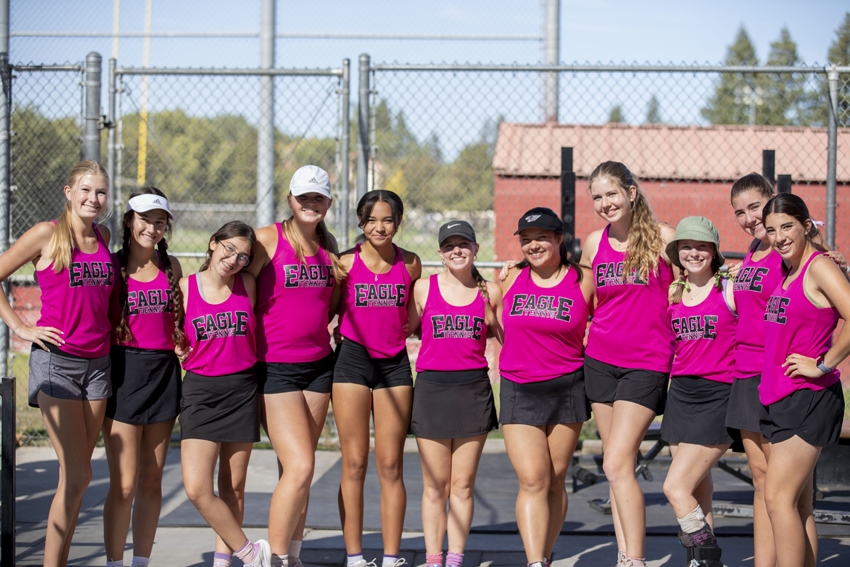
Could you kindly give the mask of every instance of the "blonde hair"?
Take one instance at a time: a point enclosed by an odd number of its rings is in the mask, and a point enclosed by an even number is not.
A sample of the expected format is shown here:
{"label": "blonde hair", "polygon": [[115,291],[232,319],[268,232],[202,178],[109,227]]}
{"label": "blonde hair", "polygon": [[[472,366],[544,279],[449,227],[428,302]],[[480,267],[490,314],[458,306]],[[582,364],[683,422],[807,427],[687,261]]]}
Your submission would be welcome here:
{"label": "blonde hair", "polygon": [[[52,260],[54,272],[58,273],[70,265],[73,251],[77,246],[72,227],[71,217],[73,213],[72,199],[68,199],[61,214],[56,223],[56,228],[50,242],[49,255]],[[66,186],[71,187],[72,194],[76,189],[80,179],[86,175],[99,175],[108,180],[108,175],[104,167],[98,162],[94,160],[86,160],[78,163],[72,168],[66,181]],[[111,210],[107,204],[105,218],[109,217]]]}
{"label": "blonde hair", "polygon": [[488,290],[487,289],[487,282],[480,273],[474,263],[472,266],[472,275],[476,282],[481,294],[485,301],[485,321],[488,327],[496,324],[496,320],[495,315],[489,303],[490,299]]}
{"label": "blonde hair", "polygon": [[[345,278],[347,273],[339,258],[339,252],[323,219],[316,225],[316,231],[320,246],[327,253],[331,260],[334,277],[336,284],[340,285]],[[294,219],[295,218],[291,217],[281,223],[283,234],[291,246],[299,263],[303,263],[305,257],[302,244],[298,236],[293,227]]]}
{"label": "blonde hair", "polygon": [[624,273],[628,274],[636,269],[641,279],[647,280],[651,274],[658,274],[658,264],[663,246],[660,229],[654,216],[653,208],[636,180],[626,166],[620,162],[608,161],[597,166],[591,174],[589,180],[590,187],[596,178],[605,177],[612,181],[628,194],[631,186],[636,187],[636,196],[631,205],[631,221],[628,231],[628,242],[625,260]]}

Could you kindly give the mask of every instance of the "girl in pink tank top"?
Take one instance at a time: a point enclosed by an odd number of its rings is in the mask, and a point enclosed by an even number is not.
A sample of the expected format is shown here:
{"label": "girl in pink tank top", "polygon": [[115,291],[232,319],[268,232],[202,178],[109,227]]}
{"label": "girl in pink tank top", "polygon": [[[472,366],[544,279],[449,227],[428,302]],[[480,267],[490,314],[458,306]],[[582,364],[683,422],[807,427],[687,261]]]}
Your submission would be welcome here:
{"label": "girl in pink tank top", "polygon": [[21,339],[34,343],[29,362],[29,404],[41,409],[45,426],[59,461],[59,481],[47,521],[43,561],[45,565],[65,564],[77,521],[76,515],[65,513],[80,509],[84,488],[88,485],[91,456],[100,431],[110,391],[109,342],[111,327],[108,317],[109,299],[116,279],[108,248],[110,234],[108,229],[94,226],[95,221],[110,209],[108,176],[102,165],[95,161],[83,161],[72,167],[64,188],[65,208],[57,221],[39,223],[24,233],[0,258],[0,283],[29,262],[33,262],[41,292],[42,310],[38,324],[24,323],[10,306],[5,294],[0,294],[0,318]]}
{"label": "girl in pink tank top", "polygon": [[[664,247],[676,234],[672,228],[655,220],[651,205],[633,175],[623,163],[608,161],[597,166],[588,179],[595,212],[609,225],[604,229],[593,232],[585,240],[581,263],[591,270],[596,288],[597,306],[589,331],[585,361],[585,384],[600,431],[605,455],[603,466],[610,482],[611,500],[618,503],[613,512],[618,518],[615,527],[619,552],[618,560],[633,567],[644,567],[645,513],[643,494],[635,476],[634,464],[640,444],[654,417],[663,413],[673,353],[673,337],[666,318],[668,287],[674,276]],[[609,450],[609,439],[617,439],[616,450]]]}
{"label": "girl in pink tank top", "polygon": [[[104,507],[104,538],[108,562],[123,559],[133,505],[135,509],[133,558],[150,559],[160,511],[161,483],[139,483],[139,499],[135,500],[139,463],[152,467],[157,478],[161,478],[170,437],[180,408],[181,377],[180,366],[174,348],[185,341],[183,330],[183,298],[179,286],[182,270],[177,259],[169,256],[166,235],[170,230],[173,218],[165,195],[154,187],[142,187],[131,194],[122,221],[122,249],[111,256],[117,280],[113,292],[109,315],[115,329],[110,355],[112,364],[112,395],[109,399],[102,431],[111,480]],[[136,469],[127,470],[128,463],[136,463]]]}
{"label": "girl in pink tank top", "polygon": [[[731,203],[739,225],[743,231],[754,239],[742,264],[732,265],[729,272],[733,277],[735,300],[739,316],[736,338],[736,371],[729,404],[726,425],[740,431],[753,479],[754,491],[754,550],[757,563],[768,565],[776,563],[771,525],[764,500],[765,478],[767,467],[767,456],[763,448],[767,446],[760,428],[761,406],[758,389],[760,384],[764,353],[764,315],[769,297],[782,280],[782,258],[771,246],[763,221],[762,212],[765,205],[774,195],[772,183],[757,173],[751,173],[737,180],[731,188]],[[810,481],[800,496],[800,510],[811,510],[813,485]],[[830,252],[831,257],[842,266],[847,266],[844,256],[837,252]],[[816,549],[818,543],[814,539],[811,543]]]}
{"label": "girl in pink tank top", "polygon": [[667,255],[683,274],[670,291],[669,321],[676,340],[676,357],[673,363],[672,380],[661,430],[662,439],[670,444],[674,460],[663,486],[680,526],[679,538],[687,553],[687,563],[719,564],[721,551],[704,511],[710,511],[713,488],[711,469],[734,441],[726,426],[726,417],[734,369],[736,317],[732,289],[719,271],[725,260],[720,251],[719,234],[712,222],[704,217],[686,217],[677,226],[675,238],[667,245]]}
{"label": "girl in pink tank top", "polygon": [[[511,270],[500,286],[504,297],[501,314],[504,331],[504,344],[500,356],[500,415],[506,446],[519,480],[518,509],[529,517],[518,519],[528,564],[535,567],[547,565],[556,541],[547,534],[559,534],[564,524],[567,507],[565,479],[583,422],[590,416],[584,385],[583,344],[594,288],[590,272],[569,260],[562,221],[550,208],[536,207],[521,215],[516,232],[525,260]],[[548,489],[540,490],[540,478],[547,479]],[[545,455],[540,455],[540,447],[545,447]]]}
{"label": "girl in pink tank top", "polygon": [[336,241],[326,227],[324,219],[332,204],[330,180],[327,172],[316,166],[308,165],[298,169],[292,177],[287,201],[292,212],[290,219],[257,230],[257,246],[253,261],[246,269],[257,278],[257,363],[255,367],[264,407],[264,425],[281,463],[302,463],[299,467],[285,467],[278,483],[269,513],[269,541],[273,554],[279,556],[283,565],[297,563],[304,529],[305,513],[311,479],[317,443],[327,415],[333,378],[334,358],[330,343],[329,322],[339,298],[339,283],[344,274],[338,258]]}
{"label": "girl in pink tank top", "polygon": [[844,411],[844,402],[837,367],[850,353],[850,326],[845,325],[837,336],[832,337],[839,318],[850,319],[850,283],[834,262],[821,257],[814,240],[818,233],[807,207],[798,195],[780,194],[770,200],[763,209],[763,222],[772,247],[781,255],[788,269],[784,279],[772,293],[765,311],[765,345],[764,366],[759,390],[762,406],[760,423],[763,435],[771,444],[766,481],[768,503],[776,557],[791,565],[802,565],[807,557],[805,525],[797,506],[798,497],[811,477],[822,447],[838,443]]}
{"label": "girl in pink tank top", "polygon": [[[341,260],[347,275],[341,286],[340,319],[338,330],[342,339],[338,346],[332,395],[334,400],[333,410],[339,435],[343,464],[340,500],[343,532],[350,566],[363,567],[367,561],[362,556],[363,489],[368,458],[370,408],[375,422],[377,460],[383,464],[378,468],[383,506],[381,516],[384,551],[383,567],[392,567],[397,563],[406,506],[406,495],[402,474],[403,441],[408,431],[412,399],[412,378],[405,340],[411,285],[421,275],[421,264],[417,255],[394,246],[393,239],[402,221],[403,203],[396,193],[384,190],[368,191],[357,204],[357,214],[365,242],[342,255]],[[397,471],[387,477],[383,471]]]}
{"label": "girl in pink tank top", "polygon": [[[216,542],[215,556],[223,558],[235,554],[247,565],[268,567],[271,563],[271,548],[265,540],[249,541],[228,502],[238,502],[239,510],[244,506],[245,480],[253,443],[259,441],[260,398],[253,368],[256,361],[254,305],[256,296],[254,277],[241,270],[251,262],[255,246],[255,234],[251,227],[240,221],[232,221],[221,227],[210,239],[206,259],[198,273],[180,280],[185,312],[184,332],[188,340],[188,349],[179,349],[185,371],[180,414],[183,479],[187,495],[219,537]],[[214,473],[219,456],[232,469],[230,476],[235,482],[224,485],[219,479],[216,496]]]}
{"label": "girl in pink tank top", "polygon": [[448,506],[453,517],[463,519],[457,529],[449,533],[449,550],[446,567],[460,567],[473,515],[473,499],[466,497],[474,487],[479,458],[488,432],[498,426],[494,401],[485,355],[488,334],[501,338],[498,314],[501,308],[501,292],[495,284],[485,281],[473,264],[479,248],[472,225],[463,220],[450,220],[439,229],[439,254],[447,271],[417,281],[409,305],[409,325],[412,333],[421,327],[421,344],[416,362],[417,377],[414,390],[411,431],[416,436],[422,467],[424,493],[439,491],[447,479],[455,479],[464,490],[448,494],[440,502],[424,495],[422,503],[422,522],[425,532],[426,562],[430,567],[443,566],[442,547],[446,532]]}

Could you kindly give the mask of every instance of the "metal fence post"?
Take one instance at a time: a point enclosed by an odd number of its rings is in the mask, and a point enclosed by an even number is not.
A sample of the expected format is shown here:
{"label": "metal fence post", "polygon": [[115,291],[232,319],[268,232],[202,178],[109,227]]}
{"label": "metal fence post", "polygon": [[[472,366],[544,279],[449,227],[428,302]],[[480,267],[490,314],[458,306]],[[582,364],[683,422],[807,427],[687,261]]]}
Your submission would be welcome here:
{"label": "metal fence post", "polygon": [[[256,226],[261,227],[271,225],[275,219],[274,170],[274,77],[270,75],[260,76],[260,101],[258,129]],[[275,0],[263,0],[260,41],[261,45],[261,68],[270,69],[274,68],[275,50]]]}
{"label": "metal fence post", "polygon": [[776,183],[775,174],[775,150],[762,150],[762,156],[763,168],[762,174],[774,187]]}
{"label": "metal fence post", "polygon": [[835,244],[836,185],[837,140],[838,102],[838,90],[839,74],[834,65],[828,71],[829,94],[828,131],[828,144],[827,191],[826,218],[826,240],[830,247],[834,248]]}
{"label": "metal fence post", "polygon": [[[0,94],[0,255],[8,249],[11,235],[11,124],[12,89],[11,69],[7,52],[0,52],[0,80],[2,84],[2,94]],[[9,332],[6,325],[0,323],[0,376],[8,375],[8,352]],[[10,291],[8,280],[3,282],[1,292],[8,295]],[[6,9],[6,22],[8,27],[8,2],[0,2]]]}
{"label": "metal fence post", "polygon": [[16,480],[15,476],[16,466],[16,420],[15,377],[4,377],[0,378],[0,397],[2,397],[2,433],[0,441],[0,450],[2,454],[2,469],[0,473],[0,486],[2,486],[2,497],[0,497],[0,545],[2,549],[0,553],[0,565],[15,565],[15,534]]}
{"label": "metal fence post", "polygon": [[339,213],[339,228],[337,237],[341,251],[348,248],[348,240],[350,205],[349,200],[349,164],[350,142],[350,60],[346,58],[343,62],[342,89],[342,119],[340,172],[340,192],[338,209]]}
{"label": "metal fence post", "polygon": [[[109,83],[107,151],[107,172],[109,176],[109,188],[111,201],[113,205],[114,213],[109,219],[109,228],[112,234],[116,234],[115,227],[115,218],[121,218],[122,214],[118,200],[119,195],[116,190],[116,123],[117,119],[116,114],[116,105],[117,89],[116,85],[117,77],[115,71],[118,61],[114,58],[109,58]],[[112,238],[113,244],[118,242],[118,238]]]}
{"label": "metal fence post", "polygon": [[[555,66],[559,63],[560,15],[560,0],[547,0],[545,31],[545,64]],[[559,72],[545,72],[544,114],[546,122],[559,122]]]}
{"label": "metal fence post", "polygon": [[83,139],[83,159],[101,161],[100,121],[101,117],[101,89],[102,59],[101,55],[95,52],[90,52],[86,58],[85,81],[85,127]]}
{"label": "metal fence post", "polygon": [[361,53],[359,60],[359,90],[358,137],[357,172],[357,202],[368,190],[368,165],[370,150],[370,66],[370,55]]}

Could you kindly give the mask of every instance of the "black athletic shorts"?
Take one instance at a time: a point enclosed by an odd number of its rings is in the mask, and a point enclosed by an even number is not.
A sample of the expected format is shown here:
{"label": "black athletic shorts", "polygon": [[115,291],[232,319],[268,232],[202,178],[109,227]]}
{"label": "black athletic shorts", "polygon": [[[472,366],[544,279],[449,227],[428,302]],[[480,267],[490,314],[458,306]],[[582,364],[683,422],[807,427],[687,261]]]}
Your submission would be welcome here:
{"label": "black athletic shorts", "polygon": [[406,347],[393,357],[389,358],[372,358],[364,346],[346,338],[336,348],[336,361],[333,373],[333,383],[351,383],[365,386],[373,390],[392,387],[413,385],[412,373]]}
{"label": "black athletic shorts", "polygon": [[666,402],[669,373],[640,369],[624,368],[608,364],[585,356],[584,365],[584,374],[587,396],[591,403],[612,403],[616,401],[629,401],[651,409],[658,415],[663,414]]}
{"label": "black athletic shorts", "polygon": [[320,393],[330,393],[332,388],[335,357],[333,353],[317,361],[290,363],[279,363],[258,361],[255,366],[255,371],[260,389],[262,394],[275,394],[302,391],[308,391]]}
{"label": "black athletic shorts", "polygon": [[821,390],[800,389],[786,397],[768,406],[761,406],[761,415],[760,424],[763,435],[770,443],[780,443],[796,435],[813,446],[824,447],[837,444],[841,433],[844,410],[844,402],[841,382],[837,382],[831,386]]}

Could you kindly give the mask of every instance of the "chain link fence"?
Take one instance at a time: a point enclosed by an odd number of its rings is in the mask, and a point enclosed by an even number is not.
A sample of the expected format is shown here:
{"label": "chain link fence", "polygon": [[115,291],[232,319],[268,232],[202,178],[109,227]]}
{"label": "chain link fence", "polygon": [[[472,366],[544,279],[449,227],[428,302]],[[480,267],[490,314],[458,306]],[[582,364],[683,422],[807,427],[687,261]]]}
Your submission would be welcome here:
{"label": "chain link fence", "polygon": [[[750,240],[736,224],[728,199],[731,182],[748,172],[761,171],[763,150],[775,151],[776,175],[790,175],[792,190],[805,198],[817,220],[826,220],[830,141],[827,73],[824,68],[788,70],[617,66],[526,67],[373,65],[369,70],[367,141],[371,146],[367,178],[359,180],[358,189],[387,188],[402,195],[407,209],[398,244],[415,251],[433,268],[437,259],[435,234],[447,218],[465,218],[475,226],[481,240],[480,262],[519,258],[520,252],[513,233],[520,213],[539,204],[560,210],[561,147],[573,148],[572,170],[577,176],[575,222],[578,239],[602,226],[589,201],[587,176],[599,162],[611,159],[625,162],[643,184],[658,218],[674,225],[684,216],[698,214],[711,218],[720,229],[723,251],[742,253]],[[258,70],[118,69],[115,73],[115,111],[106,122],[115,128],[114,144],[102,141],[102,156],[113,155],[116,217],[121,216],[128,194],[141,185],[155,185],[169,196],[176,218],[169,249],[182,258],[185,274],[196,271],[211,233],[228,220],[239,219],[257,226],[259,125],[262,119]],[[82,64],[57,67],[15,66],[12,121],[12,233],[15,238],[36,222],[56,217],[63,204],[60,189],[71,166],[80,158],[83,121]],[[344,177],[355,183],[356,150],[346,150],[348,135],[359,131],[356,119],[348,126],[348,73],[326,70],[275,70],[273,180],[271,185],[276,221],[287,217],[286,195],[291,174],[300,166],[312,162],[330,171],[336,200],[328,223],[341,242],[352,242],[357,232],[353,216],[356,197]],[[846,252],[850,246],[850,70],[842,69],[832,86],[837,103],[835,145],[835,247]],[[13,277],[12,303],[25,322],[36,322],[40,308],[39,295],[28,266]],[[40,415],[26,407],[26,385],[23,379],[18,389],[19,433],[25,443],[44,439]],[[544,121],[545,74],[558,74],[559,121]],[[28,345],[12,341],[11,375],[27,377]]]}
{"label": "chain link fence", "polygon": [[[593,211],[586,180],[595,166],[606,160],[623,161],[639,179],[659,218],[674,226],[685,216],[699,214],[711,218],[720,230],[723,250],[743,253],[751,240],[738,226],[728,200],[731,184],[745,173],[762,170],[763,150],[775,150],[776,175],[791,175],[792,190],[804,197],[816,219],[826,219],[828,156],[828,96],[826,71],[822,68],[779,73],[761,69],[688,68],[623,66],[613,67],[575,66],[559,73],[560,121],[543,121],[544,75],[537,67],[375,65],[373,71],[371,187],[391,189],[402,195],[411,212],[399,241],[428,259],[436,258],[434,236],[439,225],[447,217],[468,218],[484,237],[479,258],[504,261],[521,255],[513,233],[520,214],[538,204],[560,211],[561,147],[573,147],[573,170],[576,175],[576,236],[580,238],[605,225]],[[836,176],[837,185],[836,248],[846,250],[850,247],[850,228],[846,222],[850,198],[850,118],[848,109],[850,72],[840,76]]]}

